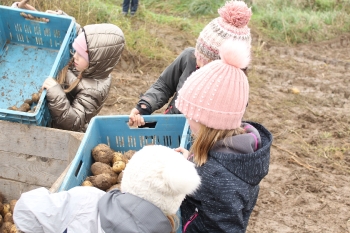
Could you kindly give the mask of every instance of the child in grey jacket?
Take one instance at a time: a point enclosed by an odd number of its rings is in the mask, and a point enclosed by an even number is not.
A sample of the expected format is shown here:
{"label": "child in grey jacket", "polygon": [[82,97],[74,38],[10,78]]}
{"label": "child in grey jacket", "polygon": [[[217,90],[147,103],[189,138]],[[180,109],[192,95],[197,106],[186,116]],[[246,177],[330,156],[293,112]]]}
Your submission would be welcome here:
{"label": "child in grey jacket", "polygon": [[106,193],[94,187],[86,187],[80,186],[58,193],[51,193],[45,188],[39,188],[22,194],[15,207],[13,216],[16,227],[26,233],[72,233],[103,233],[125,232],[132,233],[168,233],[175,232],[179,224],[176,213],[186,195],[194,192],[200,184],[200,180],[193,163],[187,160],[179,153],[165,146],[156,145],[152,146],[146,146],[134,154],[125,168],[121,185],[121,190],[115,189]]}

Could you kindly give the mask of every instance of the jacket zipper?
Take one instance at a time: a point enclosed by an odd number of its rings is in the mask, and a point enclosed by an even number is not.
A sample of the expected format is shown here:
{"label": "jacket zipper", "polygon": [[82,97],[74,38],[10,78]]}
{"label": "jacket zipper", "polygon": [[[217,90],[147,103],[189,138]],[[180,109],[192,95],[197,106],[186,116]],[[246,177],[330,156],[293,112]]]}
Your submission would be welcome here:
{"label": "jacket zipper", "polygon": [[198,215],[198,210],[199,209],[195,208],[195,213],[193,214],[192,215],[187,222],[183,228],[183,233],[185,233],[188,226],[193,220],[194,222],[194,220]]}

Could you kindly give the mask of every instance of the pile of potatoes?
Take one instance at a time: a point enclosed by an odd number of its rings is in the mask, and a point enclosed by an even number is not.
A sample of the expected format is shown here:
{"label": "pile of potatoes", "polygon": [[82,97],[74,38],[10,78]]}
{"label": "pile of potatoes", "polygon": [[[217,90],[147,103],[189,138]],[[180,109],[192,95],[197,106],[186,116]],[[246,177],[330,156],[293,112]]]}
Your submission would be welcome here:
{"label": "pile of potatoes", "polygon": [[1,192],[0,193],[0,233],[17,233],[17,229],[15,225],[14,226],[13,215],[13,211],[17,200],[11,200],[10,203],[4,203],[4,198]]}
{"label": "pile of potatoes", "polygon": [[133,156],[136,151],[130,150],[124,153],[117,152],[112,149],[106,144],[102,143],[93,148],[92,152],[92,156],[95,162],[91,166],[91,171],[93,175],[86,178],[81,185],[84,186],[93,186],[107,192],[112,189],[119,188],[120,190],[120,185],[125,167],[129,160]]}
{"label": "pile of potatoes", "polygon": [[36,109],[36,106],[32,107],[34,108],[31,107],[33,103],[37,103],[36,104],[39,102],[42,92],[41,88],[38,93],[33,93],[31,99],[26,99],[20,107],[14,106],[9,107],[8,109],[10,110],[19,111],[23,112],[34,113]]}

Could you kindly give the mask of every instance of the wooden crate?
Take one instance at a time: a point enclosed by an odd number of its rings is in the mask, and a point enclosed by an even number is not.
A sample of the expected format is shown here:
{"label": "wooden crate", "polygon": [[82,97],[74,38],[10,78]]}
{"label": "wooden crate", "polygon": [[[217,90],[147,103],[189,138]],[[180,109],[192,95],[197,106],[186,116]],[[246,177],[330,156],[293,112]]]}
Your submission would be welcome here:
{"label": "wooden crate", "polygon": [[76,154],[82,140],[84,133],[74,132],[24,124],[9,122],[0,120],[0,190],[8,201],[19,198],[22,193],[40,187],[45,187],[50,188],[59,178],[61,174],[65,171]]}

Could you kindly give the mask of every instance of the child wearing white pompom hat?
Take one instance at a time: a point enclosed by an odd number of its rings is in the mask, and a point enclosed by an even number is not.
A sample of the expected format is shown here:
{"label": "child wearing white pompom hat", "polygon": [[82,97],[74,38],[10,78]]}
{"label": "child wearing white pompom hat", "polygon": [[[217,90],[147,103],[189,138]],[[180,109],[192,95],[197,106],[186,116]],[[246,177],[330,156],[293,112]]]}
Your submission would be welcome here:
{"label": "child wearing white pompom hat", "polygon": [[181,214],[184,233],[211,232],[222,232],[229,233],[246,232],[247,224],[258,197],[259,183],[268,174],[272,134],[263,126],[254,122],[243,122],[242,119],[248,102],[249,92],[249,85],[246,75],[241,69],[248,66],[250,58],[250,52],[244,41],[239,41],[230,39],[225,41],[219,49],[221,60],[214,60],[193,73],[184,84],[175,103],[177,108],[185,115],[189,123],[194,139],[190,152],[183,148],[176,148],[186,157],[197,165],[196,169],[201,177],[201,187],[193,194],[187,195],[181,206]]}
{"label": "child wearing white pompom hat", "polygon": [[126,233],[174,233],[180,225],[176,214],[185,196],[194,192],[200,184],[200,178],[193,163],[187,160],[179,153],[170,148],[158,145],[144,147],[135,153],[126,166],[121,183],[121,190],[113,189],[107,193],[94,187],[78,186],[66,191],[51,193],[44,187],[36,189],[23,193],[15,205],[13,218],[17,229],[26,233],[113,233],[117,232]]}

